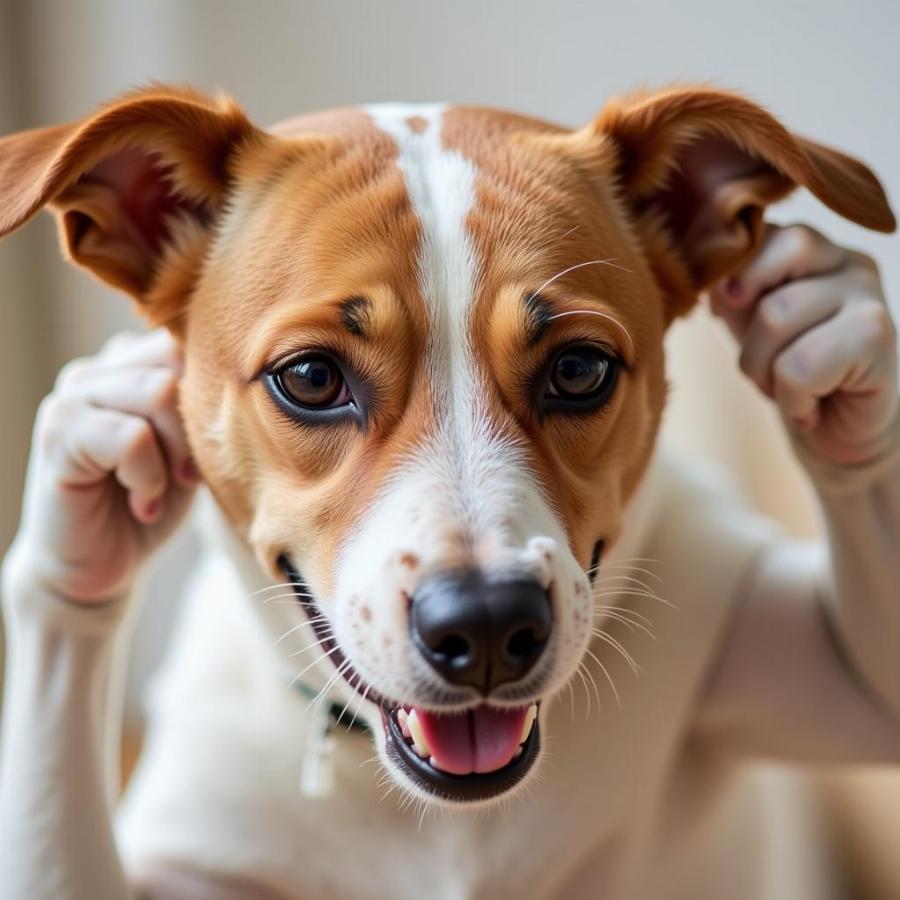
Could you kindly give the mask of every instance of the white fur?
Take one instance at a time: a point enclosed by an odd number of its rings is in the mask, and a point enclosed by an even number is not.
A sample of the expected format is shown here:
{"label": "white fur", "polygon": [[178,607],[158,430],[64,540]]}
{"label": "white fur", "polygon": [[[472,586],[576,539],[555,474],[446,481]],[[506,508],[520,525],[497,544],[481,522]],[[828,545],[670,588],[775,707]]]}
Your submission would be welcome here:
{"label": "white fur", "polygon": [[[441,145],[442,106],[387,106],[368,109],[378,127],[395,138],[398,164],[423,233],[418,264],[419,284],[430,318],[427,366],[431,377],[437,427],[396,470],[355,533],[348,535],[336,566],[336,589],[332,611],[334,632],[344,652],[362,678],[383,696],[415,705],[433,705],[436,698],[448,708],[461,708],[475,701],[472,690],[451,688],[437,677],[409,641],[408,604],[422,576],[456,565],[462,552],[468,562],[490,572],[532,572],[551,592],[555,618],[553,640],[543,661],[526,684],[504,688],[494,700],[519,704],[554,692],[572,677],[590,638],[590,597],[584,572],[569,551],[564,530],[530,470],[516,441],[501,433],[488,415],[487,384],[470,342],[470,328],[478,287],[479,261],[465,220],[476,201],[476,168],[464,156]],[[427,127],[413,131],[406,122],[412,117],[425,120]],[[403,557],[416,559],[417,566],[403,565]]]}

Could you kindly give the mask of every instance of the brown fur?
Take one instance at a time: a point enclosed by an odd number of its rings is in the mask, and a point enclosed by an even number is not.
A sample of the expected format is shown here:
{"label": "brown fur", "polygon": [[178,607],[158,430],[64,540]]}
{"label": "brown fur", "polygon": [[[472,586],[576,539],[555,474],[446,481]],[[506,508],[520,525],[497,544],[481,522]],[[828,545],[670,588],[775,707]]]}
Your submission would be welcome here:
{"label": "brown fur", "polygon": [[[424,363],[429,323],[415,268],[421,234],[396,163],[394,143],[359,110],[338,110],[292,120],[266,133],[254,127],[230,100],[209,100],[189,91],[155,87],[110,105],[82,123],[17,134],[0,142],[0,233],[11,231],[47,202],[57,208],[70,258],[137,298],[151,321],[169,326],[184,344],[187,363],[182,408],[198,464],[223,507],[271,569],[280,551],[290,549],[318,592],[328,594],[341,541],[405,454],[435,426],[431,387]],[[625,501],[638,481],[651,451],[665,399],[663,336],[669,321],[692,307],[701,288],[740,265],[759,241],[763,209],[797,185],[806,186],[835,211],[868,227],[891,231],[895,222],[876,178],[860,162],[789,133],[759,106],[729,93],[702,88],[670,90],[612,102],[590,126],[575,132],[511,114],[479,109],[452,109],[444,117],[443,141],[477,165],[477,202],[467,222],[482,264],[471,326],[482,382],[497,428],[519,441],[564,522],[577,558],[587,560],[596,534],[614,539]],[[301,346],[337,351],[372,387],[372,415],[366,427],[299,428],[275,409],[255,376]],[[527,385],[551,348],[576,339],[609,345],[628,365],[610,405],[590,418],[536,418]],[[568,265],[602,257],[616,262],[575,271],[543,292],[555,311],[601,310],[622,324],[633,344],[610,321],[585,315],[559,319],[539,341],[529,343],[522,298]],[[353,334],[341,323],[341,304],[357,295],[369,299],[365,334]]]}

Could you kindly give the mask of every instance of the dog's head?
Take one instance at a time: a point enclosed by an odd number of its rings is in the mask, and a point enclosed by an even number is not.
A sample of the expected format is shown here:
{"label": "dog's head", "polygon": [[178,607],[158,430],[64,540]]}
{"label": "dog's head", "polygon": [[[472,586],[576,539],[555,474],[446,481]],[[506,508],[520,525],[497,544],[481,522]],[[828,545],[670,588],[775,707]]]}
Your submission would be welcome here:
{"label": "dog's head", "polygon": [[663,337],[669,322],[691,308],[701,288],[738,267],[757,246],[765,207],[801,184],[846,218],[886,231],[895,223],[875,176],[851,158],[790,134],[760,107],[727,92],[680,88],[615,102],[578,132],[493,110],[431,106],[350,109],[296,119],[268,133],[253,126],[233,103],[157,87],[121,100],[80,123],[16,135],[0,142],[0,233],[14,229],[45,203],[56,208],[69,257],[135,297],[150,322],[169,326],[186,348],[183,411],[196,459],[219,503],[272,577],[294,583],[299,602],[286,614],[309,621],[320,670],[350,692],[375,728],[382,757],[399,781],[422,796],[461,802],[497,797],[525,779],[540,755],[538,705],[574,677],[595,628],[590,572],[620,531],[622,512],[649,459],[664,403]]}

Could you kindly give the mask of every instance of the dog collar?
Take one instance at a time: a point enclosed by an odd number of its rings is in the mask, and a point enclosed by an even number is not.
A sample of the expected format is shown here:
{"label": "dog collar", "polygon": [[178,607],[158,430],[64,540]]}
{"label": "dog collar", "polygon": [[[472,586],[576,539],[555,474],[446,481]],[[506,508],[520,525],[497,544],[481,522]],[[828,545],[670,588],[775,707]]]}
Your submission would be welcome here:
{"label": "dog collar", "polygon": [[[347,712],[347,705],[333,702],[324,704],[324,710],[327,715],[329,732],[339,725],[343,725],[348,733],[353,732],[365,733],[370,731],[368,724],[356,716],[349,716]],[[310,701],[315,701],[318,697],[320,692],[307,683],[300,681],[294,681],[291,686]]]}

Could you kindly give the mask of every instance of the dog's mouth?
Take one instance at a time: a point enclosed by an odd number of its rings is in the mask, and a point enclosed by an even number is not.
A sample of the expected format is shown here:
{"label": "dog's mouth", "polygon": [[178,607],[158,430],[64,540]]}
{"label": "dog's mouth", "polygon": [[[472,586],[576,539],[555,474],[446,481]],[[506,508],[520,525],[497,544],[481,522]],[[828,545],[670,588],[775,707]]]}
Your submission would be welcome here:
{"label": "dog's mouth", "polygon": [[486,703],[461,712],[437,712],[387,700],[369,687],[345,658],[297,570],[286,557],[280,557],[279,563],[308,617],[323,652],[338,669],[346,682],[363,698],[380,707],[388,758],[420,790],[447,802],[471,802],[488,800],[509,791],[526,776],[536,761],[540,750],[539,702],[517,706],[500,706]]}
{"label": "dog's mouth", "polygon": [[540,728],[537,717],[538,703],[526,706],[502,707],[485,704],[463,712],[438,713],[401,705],[382,708],[389,758],[420,788],[444,800],[460,802],[486,800],[508,791],[524,778],[536,760],[540,747]]}

